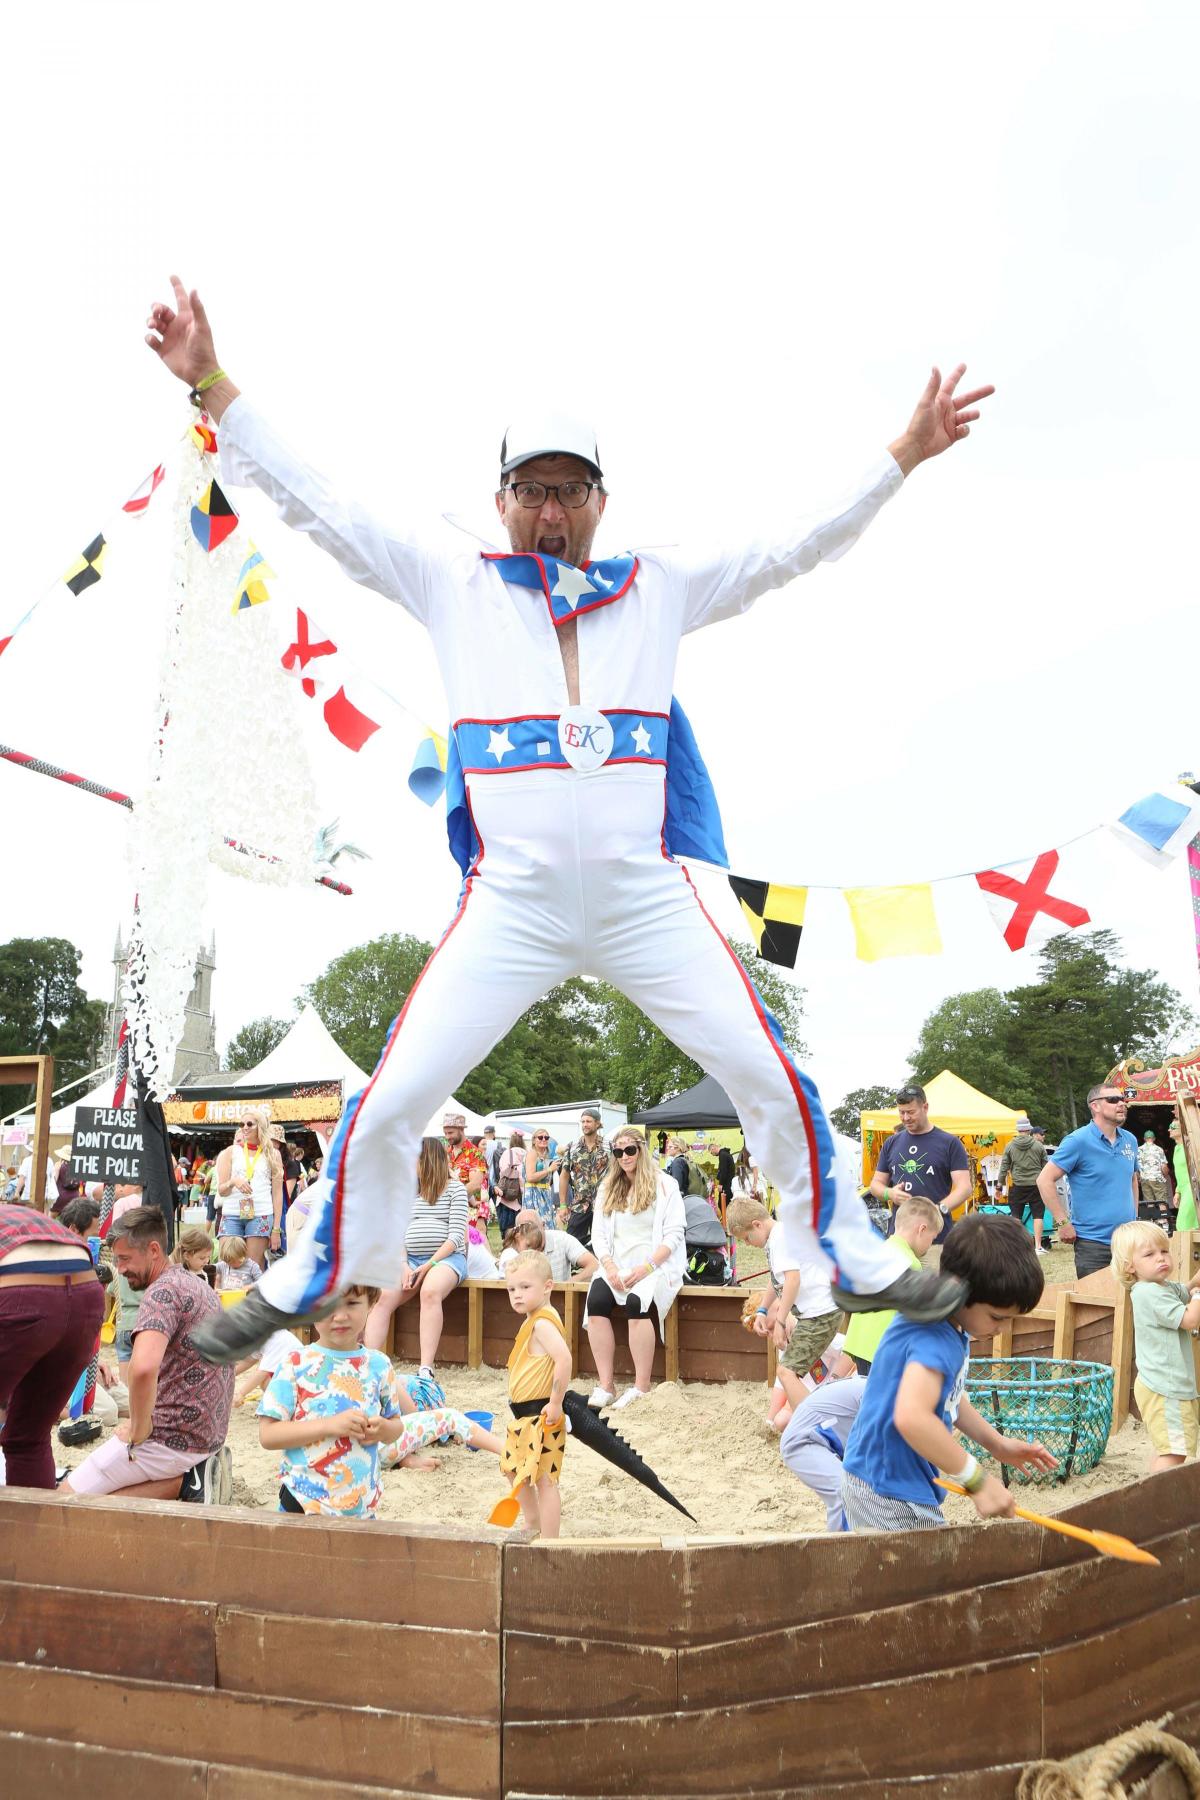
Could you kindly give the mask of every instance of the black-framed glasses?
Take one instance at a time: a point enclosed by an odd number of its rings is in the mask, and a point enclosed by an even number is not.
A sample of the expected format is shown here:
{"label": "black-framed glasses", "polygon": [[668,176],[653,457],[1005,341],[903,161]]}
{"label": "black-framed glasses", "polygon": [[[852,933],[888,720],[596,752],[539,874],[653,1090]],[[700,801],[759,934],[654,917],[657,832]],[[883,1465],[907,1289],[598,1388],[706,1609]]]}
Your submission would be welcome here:
{"label": "black-framed glasses", "polygon": [[632,1145],[620,1146],[616,1152],[619,1158],[632,1157],[637,1157],[639,1153],[638,1147]]}
{"label": "black-framed glasses", "polygon": [[597,482],[572,480],[554,486],[532,481],[511,482],[506,485],[522,507],[533,510],[541,508],[550,494],[554,494],[559,504],[570,510],[579,509],[586,504],[593,490],[601,485]]}
{"label": "black-framed glasses", "polygon": [[1128,1101],[1124,1095],[1103,1095],[1098,1097],[1103,1103],[1113,1105],[1127,1105]]}

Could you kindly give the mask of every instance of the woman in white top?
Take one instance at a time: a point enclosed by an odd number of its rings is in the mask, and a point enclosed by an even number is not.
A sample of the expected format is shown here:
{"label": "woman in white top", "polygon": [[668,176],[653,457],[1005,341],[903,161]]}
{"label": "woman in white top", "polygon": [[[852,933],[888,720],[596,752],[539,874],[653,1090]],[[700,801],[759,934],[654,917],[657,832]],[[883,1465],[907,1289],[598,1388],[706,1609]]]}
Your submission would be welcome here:
{"label": "woman in white top", "polygon": [[217,1159],[216,1184],[220,1214],[218,1236],[239,1236],[245,1239],[247,1251],[260,1268],[265,1268],[268,1243],[275,1254],[282,1249],[283,1165],[278,1147],[272,1136],[270,1113],[267,1107],[246,1107],[241,1128],[230,1147],[222,1151]]}
{"label": "woman in white top", "polygon": [[731,1198],[744,1198],[757,1200],[765,1204],[767,1184],[763,1179],[759,1170],[752,1162],[748,1149],[743,1145],[736,1162],[732,1186]]}
{"label": "woman in white top", "polygon": [[649,1393],[654,1352],[654,1323],[656,1314],[660,1333],[665,1336],[665,1318],[685,1277],[685,1207],[676,1181],[655,1165],[643,1135],[630,1127],[620,1127],[612,1141],[612,1157],[596,1200],[591,1245],[601,1265],[588,1290],[584,1319],[599,1381],[587,1404],[599,1409],[613,1404],[615,1345],[612,1318],[615,1307],[624,1309],[635,1374],[634,1383],[615,1404],[619,1408],[635,1402]]}

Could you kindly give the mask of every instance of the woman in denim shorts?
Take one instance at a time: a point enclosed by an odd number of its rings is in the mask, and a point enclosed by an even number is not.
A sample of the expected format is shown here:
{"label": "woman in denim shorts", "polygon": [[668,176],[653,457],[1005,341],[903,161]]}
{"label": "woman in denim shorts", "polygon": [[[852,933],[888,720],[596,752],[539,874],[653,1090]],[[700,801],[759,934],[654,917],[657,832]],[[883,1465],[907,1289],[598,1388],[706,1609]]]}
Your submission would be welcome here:
{"label": "woman in denim shorts", "polygon": [[272,1137],[270,1115],[267,1107],[247,1107],[240,1131],[236,1133],[233,1145],[219,1154],[217,1165],[217,1191],[220,1210],[219,1235],[244,1237],[249,1255],[261,1269],[265,1268],[268,1245],[276,1255],[282,1250],[283,1167],[279,1150]]}

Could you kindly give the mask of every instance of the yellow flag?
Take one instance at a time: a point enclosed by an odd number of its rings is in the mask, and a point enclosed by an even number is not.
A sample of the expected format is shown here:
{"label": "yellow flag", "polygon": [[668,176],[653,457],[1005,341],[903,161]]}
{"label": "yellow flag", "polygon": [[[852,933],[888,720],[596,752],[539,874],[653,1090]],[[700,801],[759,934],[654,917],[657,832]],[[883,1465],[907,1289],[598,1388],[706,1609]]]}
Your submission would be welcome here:
{"label": "yellow flag", "polygon": [[943,948],[934,910],[932,892],[929,883],[904,886],[843,889],[855,931],[857,958],[872,961],[901,956],[941,954]]}

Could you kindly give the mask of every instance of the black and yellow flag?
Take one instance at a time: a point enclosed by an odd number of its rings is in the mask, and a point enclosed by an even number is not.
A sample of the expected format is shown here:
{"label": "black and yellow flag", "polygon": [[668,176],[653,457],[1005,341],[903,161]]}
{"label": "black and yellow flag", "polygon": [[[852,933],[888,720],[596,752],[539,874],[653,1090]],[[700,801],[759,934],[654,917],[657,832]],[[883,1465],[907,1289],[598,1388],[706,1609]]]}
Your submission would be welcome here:
{"label": "black and yellow flag", "polygon": [[788,969],[795,967],[804,921],[808,888],[781,886],[761,881],[754,881],[730,875],[729,882],[752,929],[760,957]]}
{"label": "black and yellow flag", "polygon": [[79,595],[101,579],[107,546],[103,534],[98,534],[64,573],[63,580],[73,594]]}

